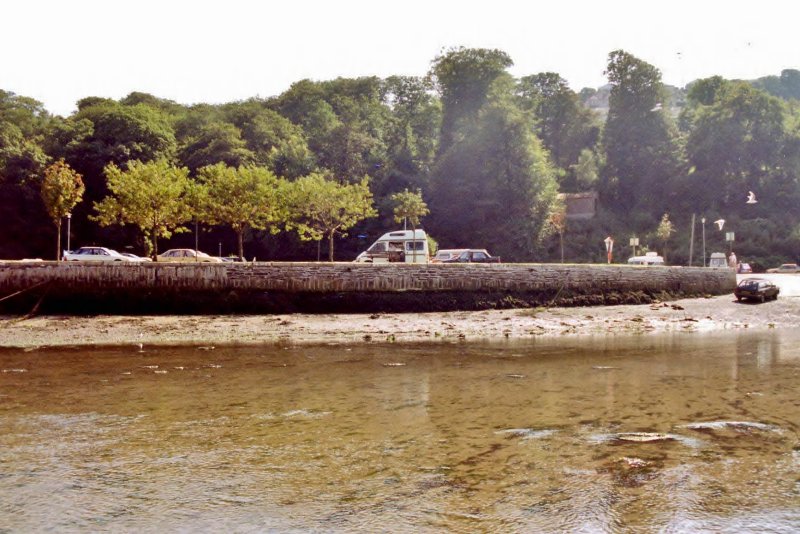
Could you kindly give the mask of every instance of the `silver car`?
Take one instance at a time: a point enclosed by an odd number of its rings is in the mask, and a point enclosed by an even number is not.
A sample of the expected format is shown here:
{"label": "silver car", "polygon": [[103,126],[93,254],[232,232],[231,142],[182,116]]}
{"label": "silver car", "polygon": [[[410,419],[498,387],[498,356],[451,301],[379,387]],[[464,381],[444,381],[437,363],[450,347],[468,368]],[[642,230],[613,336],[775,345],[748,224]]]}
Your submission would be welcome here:
{"label": "silver car", "polygon": [[142,260],[127,257],[112,249],[104,247],[98,247],[91,246],[87,247],[82,247],[74,251],[64,251],[63,259],[67,261],[86,261],[117,262],[139,262]]}
{"label": "silver car", "polygon": [[170,249],[157,256],[157,261],[162,262],[199,262],[222,263],[221,259],[217,257],[213,257],[203,252],[190,249]]}

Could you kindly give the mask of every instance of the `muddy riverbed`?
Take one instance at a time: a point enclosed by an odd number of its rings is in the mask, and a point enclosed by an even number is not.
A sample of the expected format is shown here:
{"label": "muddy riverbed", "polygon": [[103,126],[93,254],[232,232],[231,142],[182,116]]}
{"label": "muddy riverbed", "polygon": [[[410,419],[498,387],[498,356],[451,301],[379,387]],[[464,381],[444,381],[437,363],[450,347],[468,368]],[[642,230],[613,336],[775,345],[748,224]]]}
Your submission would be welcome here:
{"label": "muddy riverbed", "polygon": [[464,340],[525,339],[543,336],[644,334],[666,332],[703,332],[742,329],[796,328],[800,313],[800,277],[792,275],[772,275],[782,289],[778,301],[763,303],[738,303],[732,294],[710,298],[688,299],[640,305],[564,308],[537,308],[467,312],[422,313],[233,315],[143,316],[36,316],[29,318],[7,316],[0,318],[0,347],[70,346],[135,344],[152,345],[244,345],[278,343],[377,342],[412,342],[430,340]]}

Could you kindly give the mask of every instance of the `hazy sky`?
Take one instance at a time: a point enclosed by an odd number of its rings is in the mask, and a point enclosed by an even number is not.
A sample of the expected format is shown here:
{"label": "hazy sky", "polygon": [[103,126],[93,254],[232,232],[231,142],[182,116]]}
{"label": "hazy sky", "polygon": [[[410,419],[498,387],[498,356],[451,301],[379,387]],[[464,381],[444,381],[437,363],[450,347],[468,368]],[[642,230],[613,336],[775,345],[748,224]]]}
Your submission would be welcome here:
{"label": "hazy sky", "polygon": [[675,0],[663,2],[608,0],[603,1],[409,0],[392,2],[377,0],[188,1],[168,0],[10,0],[0,8],[0,89],[39,99],[53,113],[67,115],[74,111],[76,100],[88,96],[120,98],[136,90],[188,104],[200,102],[216,103],[280,94],[294,82],[306,78],[317,80],[357,76],[425,75],[432,59],[445,49],[456,46],[498,48],[508,53],[515,63],[511,71],[516,77],[552,70],[566,78],[573,89],[602,86],[608,52],[621,48],[661,69],[664,82],[680,86],[695,78],[718,74],[728,78],[754,78],[800,67],[796,25],[800,14],[800,2],[772,0]]}

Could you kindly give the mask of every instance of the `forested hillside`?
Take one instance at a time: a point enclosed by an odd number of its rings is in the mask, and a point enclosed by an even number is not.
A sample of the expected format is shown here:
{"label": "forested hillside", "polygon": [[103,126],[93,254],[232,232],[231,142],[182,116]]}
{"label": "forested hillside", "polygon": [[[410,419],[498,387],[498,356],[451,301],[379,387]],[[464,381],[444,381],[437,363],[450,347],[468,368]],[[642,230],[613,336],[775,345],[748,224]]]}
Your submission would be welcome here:
{"label": "forested hillside", "polygon": [[[71,247],[95,244],[138,253],[150,253],[148,234],[105,201],[129,169],[187,177],[180,193],[187,211],[159,241],[159,249],[195,245],[214,255],[237,253],[241,241],[245,258],[264,260],[315,260],[320,246],[333,236],[336,260],[348,261],[380,234],[395,227],[392,196],[402,191],[419,191],[430,211],[421,224],[443,249],[461,246],[486,248],[506,261],[560,261],[562,240],[566,262],[605,261],[604,237],[616,239],[615,262],[630,256],[628,238],[638,236],[641,248],[660,251],[670,264],[688,264],[692,215],[696,216],[693,264],[701,264],[701,217],[705,217],[706,253],[734,248],[740,258],[768,266],[800,257],[800,71],[790,70],[753,81],[728,80],[718,77],[697,80],[685,88],[666,88],[659,69],[622,50],[610,52],[606,69],[608,87],[573,91],[558,73],[534,73],[517,79],[508,74],[514,60],[501,50],[454,48],[433,59],[427,76],[296,81],[283,95],[215,105],[184,105],[137,91],[117,101],[87,95],[70,117],[52,116],[35,100],[0,89],[0,258],[55,258],[57,224],[41,197],[46,168],[60,160],[81,177],[86,190],[70,214]],[[365,202],[351,226],[317,231],[299,223],[293,213],[338,193],[344,185],[359,198],[343,196],[341,202]],[[246,206],[245,193],[223,181],[237,168],[250,189],[278,204],[269,214],[222,217],[225,205]],[[559,192],[598,191],[600,200],[598,214],[590,220],[565,220]],[[205,186],[217,198],[202,200],[195,186]],[[307,196],[279,192],[293,184]],[[736,232],[733,244],[725,243],[725,232]],[[206,206],[205,218],[191,207]],[[759,201],[746,203],[750,191]],[[723,229],[711,222],[725,219]]]}

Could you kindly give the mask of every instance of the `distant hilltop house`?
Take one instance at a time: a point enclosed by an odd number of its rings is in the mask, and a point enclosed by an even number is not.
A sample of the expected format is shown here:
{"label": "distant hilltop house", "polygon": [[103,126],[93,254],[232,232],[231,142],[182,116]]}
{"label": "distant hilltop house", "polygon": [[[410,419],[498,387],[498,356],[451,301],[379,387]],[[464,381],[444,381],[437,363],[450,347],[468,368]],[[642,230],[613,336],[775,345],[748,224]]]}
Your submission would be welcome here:
{"label": "distant hilltop house", "polygon": [[585,220],[593,218],[597,212],[599,196],[595,190],[590,192],[572,193],[562,193],[558,195],[565,202],[567,220]]}

